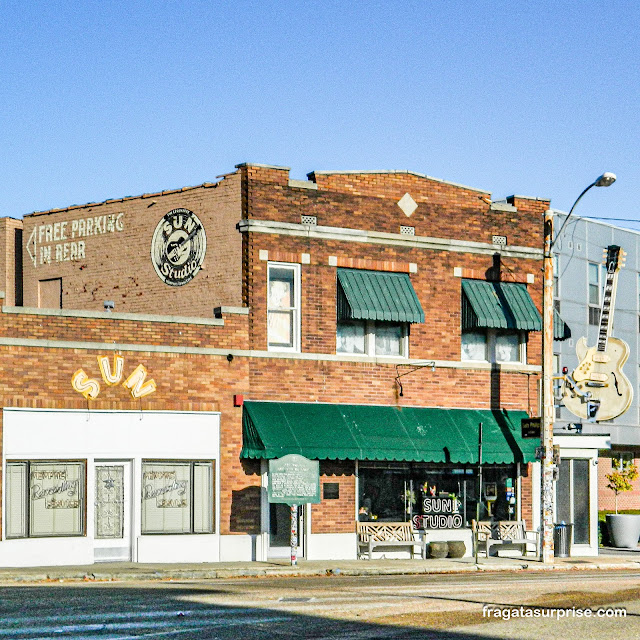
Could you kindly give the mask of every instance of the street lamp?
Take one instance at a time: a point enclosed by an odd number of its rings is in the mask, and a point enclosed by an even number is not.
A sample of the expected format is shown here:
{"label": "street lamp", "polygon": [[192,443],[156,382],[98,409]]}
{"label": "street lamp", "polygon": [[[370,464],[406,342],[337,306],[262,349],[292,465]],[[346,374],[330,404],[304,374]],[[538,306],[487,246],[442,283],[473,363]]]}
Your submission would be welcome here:
{"label": "street lamp", "polygon": [[544,217],[544,249],[543,264],[544,268],[543,291],[543,310],[542,379],[542,419],[541,444],[543,456],[541,462],[541,559],[543,563],[553,562],[553,528],[554,502],[553,479],[553,425],[554,421],[553,372],[553,318],[554,314],[553,293],[554,268],[553,263],[553,247],[564,229],[577,204],[587,191],[593,187],[608,187],[617,179],[614,173],[606,172],[583,190],[574,203],[554,240],[553,237],[553,210],[546,210]]}

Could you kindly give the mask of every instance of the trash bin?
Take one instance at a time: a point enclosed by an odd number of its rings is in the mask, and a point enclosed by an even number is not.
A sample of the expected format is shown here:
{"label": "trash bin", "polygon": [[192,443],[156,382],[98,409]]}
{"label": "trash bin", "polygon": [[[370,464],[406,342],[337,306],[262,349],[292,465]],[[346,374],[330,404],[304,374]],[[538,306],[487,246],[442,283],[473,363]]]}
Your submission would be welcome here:
{"label": "trash bin", "polygon": [[563,522],[554,524],[554,556],[561,558],[570,556],[570,549],[573,525],[572,523],[567,523]]}

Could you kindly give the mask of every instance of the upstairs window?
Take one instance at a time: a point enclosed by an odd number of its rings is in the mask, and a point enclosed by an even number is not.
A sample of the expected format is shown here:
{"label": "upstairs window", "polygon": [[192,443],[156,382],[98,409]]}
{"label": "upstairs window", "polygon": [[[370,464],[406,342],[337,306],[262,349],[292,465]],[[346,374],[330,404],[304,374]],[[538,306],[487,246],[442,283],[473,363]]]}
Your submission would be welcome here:
{"label": "upstairs window", "polygon": [[461,332],[461,360],[466,361],[478,361],[504,363],[526,363],[526,347],[528,331],[540,331],[542,327],[542,319],[524,284],[486,281],[464,279],[462,283]]}
{"label": "upstairs window", "polygon": [[409,332],[408,323],[379,322],[358,320],[337,321],[337,353],[352,354],[359,354],[373,356],[393,356],[404,357],[408,356],[408,338]]}
{"label": "upstairs window", "polygon": [[408,357],[408,345],[409,327],[411,323],[424,322],[424,313],[407,273],[384,272],[350,269],[339,269],[337,273],[337,318],[336,353],[359,354],[371,356]]}
{"label": "upstairs window", "polygon": [[490,330],[462,331],[461,348],[461,359],[465,361],[485,361],[501,363],[511,363],[526,362],[526,332]]}
{"label": "upstairs window", "polygon": [[268,270],[267,313],[268,333],[268,350],[300,351],[300,266],[296,264],[274,263],[268,263]]}
{"label": "upstairs window", "polygon": [[588,314],[589,325],[598,325],[600,320],[601,297],[602,285],[601,271],[600,264],[588,262],[588,303],[589,305]]}

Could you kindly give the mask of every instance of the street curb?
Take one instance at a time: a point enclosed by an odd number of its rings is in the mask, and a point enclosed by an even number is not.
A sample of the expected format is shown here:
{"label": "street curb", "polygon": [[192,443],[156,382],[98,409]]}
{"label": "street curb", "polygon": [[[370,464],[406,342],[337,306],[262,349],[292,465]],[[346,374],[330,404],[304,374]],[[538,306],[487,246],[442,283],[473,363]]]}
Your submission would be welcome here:
{"label": "street curb", "polygon": [[389,576],[485,573],[514,573],[594,571],[627,571],[640,569],[640,562],[628,561],[611,563],[557,564],[547,564],[528,563],[523,561],[516,564],[498,564],[486,563],[420,568],[415,566],[409,567],[341,567],[337,565],[321,567],[278,567],[256,568],[246,567],[197,570],[193,569],[182,570],[178,569],[139,571],[122,570],[118,571],[75,571],[62,568],[36,573],[20,573],[0,570],[0,583],[83,582],[181,581],[256,578],[274,578],[346,576],[351,577],[385,575]]}

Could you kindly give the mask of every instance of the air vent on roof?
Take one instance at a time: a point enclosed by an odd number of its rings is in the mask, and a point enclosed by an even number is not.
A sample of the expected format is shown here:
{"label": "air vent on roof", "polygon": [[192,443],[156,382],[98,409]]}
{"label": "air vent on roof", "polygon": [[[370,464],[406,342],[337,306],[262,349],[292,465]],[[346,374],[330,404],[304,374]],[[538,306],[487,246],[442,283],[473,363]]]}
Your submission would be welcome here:
{"label": "air vent on roof", "polygon": [[306,215],[301,215],[301,224],[306,225],[318,226],[317,225],[317,218],[316,216]]}
{"label": "air vent on roof", "polygon": [[507,246],[507,238],[506,236],[498,235],[493,235],[492,238],[492,243],[495,245]]}
{"label": "air vent on roof", "polygon": [[415,234],[415,227],[411,226],[407,226],[401,225],[400,228],[400,233],[403,235],[409,235],[414,236]]}

